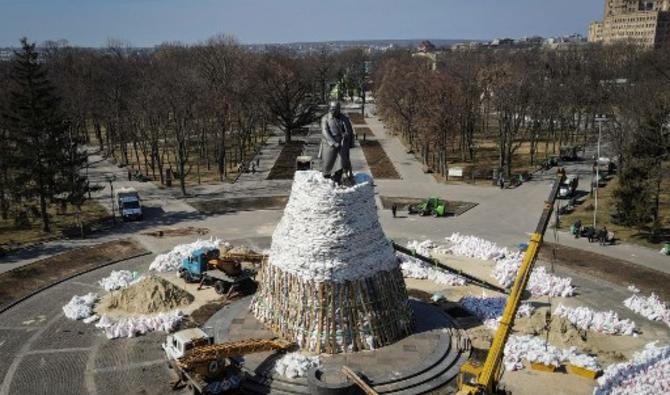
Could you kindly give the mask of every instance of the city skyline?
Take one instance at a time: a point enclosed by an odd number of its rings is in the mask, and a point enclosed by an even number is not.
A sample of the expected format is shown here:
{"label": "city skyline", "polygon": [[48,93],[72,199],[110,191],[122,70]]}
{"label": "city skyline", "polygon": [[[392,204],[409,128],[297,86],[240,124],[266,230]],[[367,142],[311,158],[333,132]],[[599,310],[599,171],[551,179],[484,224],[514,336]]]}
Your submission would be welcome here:
{"label": "city skyline", "polygon": [[540,2],[529,0],[516,0],[501,4],[492,0],[471,1],[457,0],[448,1],[426,0],[421,1],[343,0],[336,3],[316,2],[308,0],[288,0],[280,3],[264,0],[227,0],[223,1],[203,0],[188,2],[180,0],[122,0],[114,2],[103,0],[86,1],[80,0],[2,0],[3,13],[0,17],[0,46],[16,46],[20,37],[25,36],[36,42],[64,39],[74,45],[98,47],[105,46],[110,38],[121,40],[135,46],[153,46],[165,42],[197,43],[219,34],[234,36],[243,44],[364,40],[421,39],[454,39],[489,40],[497,37],[558,36],[576,33],[586,35],[586,27],[589,22],[602,16],[602,0],[567,0],[560,2]]}

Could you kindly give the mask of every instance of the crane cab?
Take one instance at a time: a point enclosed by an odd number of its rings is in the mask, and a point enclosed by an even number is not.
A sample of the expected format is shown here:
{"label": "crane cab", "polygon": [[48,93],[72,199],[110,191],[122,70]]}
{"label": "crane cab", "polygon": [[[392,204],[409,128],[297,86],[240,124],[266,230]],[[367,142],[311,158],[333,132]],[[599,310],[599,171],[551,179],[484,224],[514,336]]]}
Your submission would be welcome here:
{"label": "crane cab", "polygon": [[205,333],[201,328],[192,328],[173,333],[167,336],[165,342],[162,346],[169,360],[176,360],[188,354],[193,348],[201,346],[210,345],[214,343],[213,338]]}
{"label": "crane cab", "polygon": [[482,369],[482,365],[475,361],[467,361],[461,366],[459,374],[457,380],[458,380],[457,384],[459,389],[458,394],[466,395],[464,394],[472,395],[480,393],[480,388],[477,383],[480,374]]}

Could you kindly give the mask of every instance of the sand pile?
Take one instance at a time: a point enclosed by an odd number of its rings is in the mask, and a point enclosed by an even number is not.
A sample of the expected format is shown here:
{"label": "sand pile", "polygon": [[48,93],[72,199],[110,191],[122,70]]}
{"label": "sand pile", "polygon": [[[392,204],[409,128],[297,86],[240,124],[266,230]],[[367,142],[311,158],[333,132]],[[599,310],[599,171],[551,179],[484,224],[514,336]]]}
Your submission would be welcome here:
{"label": "sand pile", "polygon": [[624,355],[620,351],[612,350],[608,335],[580,328],[565,318],[554,315],[550,317],[551,321],[547,329],[545,329],[547,322],[545,317],[551,313],[547,309],[542,309],[537,311],[530,317],[521,318],[516,320],[514,327],[514,332],[520,335],[532,335],[547,339],[550,344],[560,348],[569,349],[574,347],[581,352],[597,355],[600,362],[604,364],[619,362],[625,359]]}
{"label": "sand pile", "polygon": [[124,289],[109,294],[101,301],[98,307],[98,312],[138,314],[148,314],[171,311],[187,305],[193,302],[194,298],[190,293],[161,278],[154,276],[148,276]]}
{"label": "sand pile", "polygon": [[583,348],[587,346],[588,332],[578,327],[565,318],[555,316],[551,317],[551,322],[546,330],[547,320],[546,315],[550,313],[545,310],[537,312],[531,316],[526,318],[517,319],[514,326],[514,331],[523,335],[530,335],[539,336],[544,338],[548,334],[548,339],[551,344],[562,347],[574,347]]}

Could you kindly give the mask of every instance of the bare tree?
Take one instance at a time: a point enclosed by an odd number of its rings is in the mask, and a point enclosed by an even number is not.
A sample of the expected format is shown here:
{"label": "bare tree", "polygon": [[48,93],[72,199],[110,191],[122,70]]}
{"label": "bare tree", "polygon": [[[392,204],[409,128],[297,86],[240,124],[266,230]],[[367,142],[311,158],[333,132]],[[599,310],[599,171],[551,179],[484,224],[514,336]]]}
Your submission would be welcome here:
{"label": "bare tree", "polygon": [[285,50],[275,49],[264,55],[259,66],[260,85],[264,102],[273,118],[272,122],[279,126],[285,133],[286,141],[290,143],[293,132],[315,121],[318,117],[318,97],[314,94],[312,81],[314,72],[305,60]]}

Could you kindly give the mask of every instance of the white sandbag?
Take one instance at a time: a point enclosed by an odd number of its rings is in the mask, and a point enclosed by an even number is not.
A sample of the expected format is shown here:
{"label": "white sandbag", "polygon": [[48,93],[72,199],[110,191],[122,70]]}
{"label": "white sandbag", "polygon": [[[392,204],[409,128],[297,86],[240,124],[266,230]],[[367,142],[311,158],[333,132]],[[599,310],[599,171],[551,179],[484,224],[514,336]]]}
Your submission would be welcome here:
{"label": "white sandbag", "polygon": [[455,255],[463,256],[485,260],[495,260],[511,254],[511,252],[505,248],[498,247],[497,244],[474,236],[462,235],[458,233],[455,233],[444,239],[451,243],[448,250]]}
{"label": "white sandbag", "polygon": [[564,363],[571,363],[574,365],[597,371],[600,368],[596,358],[588,355],[577,352],[575,347],[565,350],[553,346],[540,337],[527,335],[521,336],[511,335],[506,343],[504,351],[503,363],[507,371],[521,370],[524,366],[524,359],[528,362],[542,363],[544,365],[557,367]]}
{"label": "white sandbag", "polygon": [[[526,289],[534,296],[540,296],[549,295],[555,297],[565,297],[572,296],[575,290],[572,284],[572,279],[565,277],[558,277],[547,272],[545,267],[541,266],[533,269],[529,278]],[[521,267],[522,255],[514,255],[511,257],[505,257],[498,260],[492,272],[493,276],[502,287],[508,288],[513,284],[516,278],[518,270]]]}
{"label": "white sandbag", "polygon": [[274,369],[277,374],[292,379],[306,376],[307,372],[312,368],[318,368],[322,365],[318,356],[311,357],[306,356],[298,352],[294,352],[292,353],[288,353],[276,361]]}
{"label": "white sandbag", "polygon": [[71,300],[62,308],[66,317],[73,320],[78,320],[90,317],[93,313],[92,307],[98,297],[98,295],[94,293],[88,293],[88,294],[81,296],[74,295]]}
{"label": "white sandbag", "polygon": [[436,283],[436,284],[450,286],[463,286],[466,282],[464,278],[432,267],[431,265],[405,254],[398,252],[395,255],[400,263],[400,267],[403,273],[404,277],[408,278],[423,279],[427,279]]}
{"label": "white sandbag", "polygon": [[99,320],[100,317],[96,314],[94,314],[88,317],[83,319],[82,322],[89,324],[94,322],[98,320]]}
{"label": "white sandbag", "polygon": [[228,245],[227,243],[222,243],[220,239],[211,238],[208,240],[198,240],[192,243],[179,245],[173,248],[170,252],[163,254],[157,256],[150,265],[149,270],[161,272],[177,271],[181,264],[182,260],[190,256],[192,252],[201,248],[219,248],[221,244]]}
{"label": "white sandbag", "polygon": [[670,327],[670,310],[667,306],[656,294],[653,293],[648,297],[636,293],[622,303],[631,310],[639,314],[652,321],[662,321]]}
{"label": "white sandbag", "polygon": [[614,335],[625,335],[630,336],[635,334],[635,323],[628,319],[619,320],[618,314],[612,311],[600,312],[602,311],[595,311],[587,307],[582,306],[574,308],[566,307],[561,303],[552,314],[566,319],[578,327],[587,330]]}
{"label": "white sandbag", "polygon": [[[458,303],[482,321],[487,328],[494,330],[498,328],[507,300],[505,297],[488,297],[484,292],[482,296],[464,296]],[[517,311],[516,318],[525,317],[529,317],[534,310],[533,306],[526,302],[523,302]]]}
{"label": "white sandbag", "polygon": [[95,326],[102,329],[108,339],[124,337],[132,337],[145,334],[150,332],[159,331],[170,333],[176,330],[184,315],[180,311],[176,310],[171,312],[154,315],[144,315],[128,317],[115,320],[105,315],[103,315]]}
{"label": "white sandbag", "polygon": [[127,270],[122,270],[118,271],[112,271],[109,276],[105,277],[98,281],[99,285],[108,292],[126,287],[135,281],[139,279],[136,274]]}
{"label": "white sandbag", "polygon": [[562,359],[563,359],[563,363],[568,363],[572,365],[593,371],[600,371],[601,367],[596,357],[590,355],[579,353],[575,347],[571,347],[570,349],[564,351]]}
{"label": "white sandbag", "polygon": [[597,382],[597,386],[594,390],[594,395],[625,395],[629,394],[644,395],[670,394],[670,346],[658,347],[655,342],[646,345],[643,351],[635,353],[630,361],[609,365]]}

